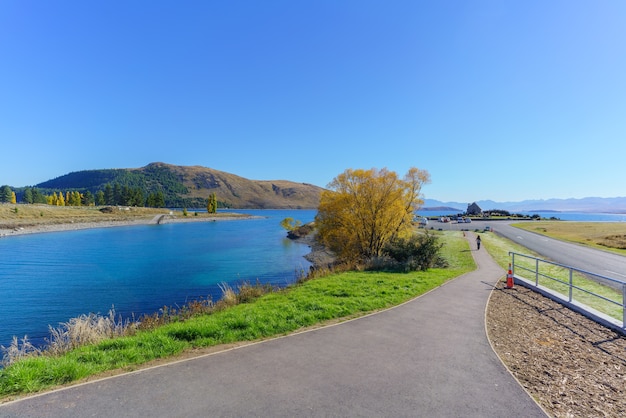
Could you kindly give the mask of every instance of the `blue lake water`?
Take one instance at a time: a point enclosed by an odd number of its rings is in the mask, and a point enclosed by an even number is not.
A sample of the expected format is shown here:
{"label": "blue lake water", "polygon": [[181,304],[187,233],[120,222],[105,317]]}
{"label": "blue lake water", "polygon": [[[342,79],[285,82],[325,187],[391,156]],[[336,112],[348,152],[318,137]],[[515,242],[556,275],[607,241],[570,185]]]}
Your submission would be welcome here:
{"label": "blue lake water", "polygon": [[303,257],[310,251],[308,246],[290,241],[279,223],[284,218],[291,217],[304,223],[312,221],[316,212],[312,210],[239,210],[236,212],[257,215],[262,218],[226,221],[182,223],[107,228],[17,236],[0,238],[0,345],[7,346],[14,335],[20,338],[27,334],[31,341],[41,344],[48,335],[48,325],[55,327],[73,317],[88,313],[107,314],[113,305],[117,313],[127,317],[156,312],[164,306],[176,306],[195,299],[210,297],[215,301],[221,297],[220,283],[260,282],[283,286],[293,283],[299,270],[307,271],[310,265]]}
{"label": "blue lake water", "polygon": [[[532,216],[532,215],[537,214],[543,218],[549,219],[553,217],[565,221],[586,221],[609,222],[626,222],[626,214],[595,213],[577,212],[514,212],[524,215]],[[421,216],[429,217],[436,216],[456,216],[461,212],[455,211],[418,211],[417,213]]]}
{"label": "blue lake water", "polygon": [[544,218],[549,219],[553,217],[564,221],[607,222],[622,222],[626,221],[626,214],[593,213],[575,212],[522,212],[522,214],[532,216],[533,214],[537,214]]}
{"label": "blue lake water", "polygon": [[[302,257],[309,252],[308,246],[290,241],[279,224],[282,219],[291,217],[305,223],[313,220],[316,212],[312,210],[238,210],[237,212],[258,215],[259,219],[120,227],[17,236],[0,239],[0,345],[7,346],[14,335],[20,338],[27,334],[31,341],[41,344],[48,335],[48,325],[55,327],[71,318],[91,312],[105,314],[114,306],[117,313],[127,318],[157,311],[164,306],[180,306],[191,300],[209,297],[216,301],[221,296],[220,283],[262,282],[282,286],[292,283],[297,277],[297,270],[308,270],[310,264]],[[564,220],[587,221],[626,221],[626,215],[559,212],[538,213],[547,218],[553,216]],[[426,210],[422,216],[432,216],[437,214]]]}

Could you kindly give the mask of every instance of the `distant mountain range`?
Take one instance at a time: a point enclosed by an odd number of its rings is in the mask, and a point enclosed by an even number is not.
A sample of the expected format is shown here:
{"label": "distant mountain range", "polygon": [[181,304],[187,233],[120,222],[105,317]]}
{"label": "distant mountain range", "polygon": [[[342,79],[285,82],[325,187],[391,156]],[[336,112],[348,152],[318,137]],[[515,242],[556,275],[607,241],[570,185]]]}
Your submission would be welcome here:
{"label": "distant mountain range", "polygon": [[220,207],[266,209],[266,208],[283,209],[317,208],[322,188],[314,185],[283,180],[251,180],[232,174],[200,166],[178,166],[157,162],[141,168],[89,170],[70,173],[34,186],[43,193],[51,193],[55,191],[78,191],[82,193],[89,191],[94,195],[99,191],[103,191],[107,185],[119,185],[126,188],[139,189],[146,196],[151,193],[159,192],[163,193],[166,207],[205,208],[210,194],[215,193]]}
{"label": "distant mountain range", "polygon": [[[475,201],[483,211],[487,210],[498,209],[505,210],[511,212],[548,212],[552,211],[563,212],[580,212],[603,213],[626,213],[626,197],[605,198],[595,197],[588,197],[579,199],[558,199],[536,200],[526,200],[518,202],[497,202],[490,200]],[[462,202],[444,202],[426,198],[423,207],[424,211],[435,207],[437,211],[446,208],[452,211],[457,210],[463,213],[472,202],[460,203]]]}
{"label": "distant mountain range", "polygon": [[[200,166],[178,166],[159,162],[139,168],[89,170],[70,173],[35,185],[44,195],[60,191],[78,191],[82,193],[88,191],[94,194],[105,189],[106,185],[119,185],[127,188],[140,189],[145,196],[151,193],[160,192],[164,194],[166,207],[206,208],[206,201],[212,193],[216,194],[220,207],[240,208],[313,209],[318,207],[321,192],[323,188],[308,183],[297,183],[285,180],[251,180],[232,174]],[[605,198],[587,197],[580,199],[563,199],[527,200],[516,202],[498,202],[490,200],[480,200],[475,202],[484,211],[498,209],[513,212],[584,212],[607,213],[626,213],[626,197]],[[463,213],[472,202],[447,202],[426,198],[422,209]],[[25,188],[15,188],[19,199],[24,192]]]}

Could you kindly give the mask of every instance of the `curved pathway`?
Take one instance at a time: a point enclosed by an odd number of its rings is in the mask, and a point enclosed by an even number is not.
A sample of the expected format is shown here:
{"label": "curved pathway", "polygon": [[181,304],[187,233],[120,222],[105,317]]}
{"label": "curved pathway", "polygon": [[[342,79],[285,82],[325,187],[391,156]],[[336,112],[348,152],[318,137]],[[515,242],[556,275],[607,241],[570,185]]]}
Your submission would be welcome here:
{"label": "curved pathway", "polygon": [[546,417],[544,413],[503,366],[491,348],[485,333],[485,307],[493,285],[505,273],[484,250],[476,251],[471,232],[468,236],[478,268],[410,302],[386,311],[340,324],[201,357],[64,389],[0,406],[0,417],[224,417],[228,416],[289,417],[310,416],[409,417]]}

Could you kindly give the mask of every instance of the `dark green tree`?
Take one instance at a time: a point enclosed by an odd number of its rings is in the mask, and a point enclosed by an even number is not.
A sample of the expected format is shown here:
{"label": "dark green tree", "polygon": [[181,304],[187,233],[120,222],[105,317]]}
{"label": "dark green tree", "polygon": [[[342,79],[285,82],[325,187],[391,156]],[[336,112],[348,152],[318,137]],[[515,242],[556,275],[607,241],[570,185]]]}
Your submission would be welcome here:
{"label": "dark green tree", "polygon": [[115,199],[113,188],[110,184],[106,184],[105,186],[104,193],[105,204],[108,205],[114,205],[116,204]]}
{"label": "dark green tree", "polygon": [[121,191],[120,198],[117,200],[119,204],[127,206],[132,206],[133,197],[131,188],[129,186],[125,185],[121,187]]}
{"label": "dark green tree", "polygon": [[24,203],[32,204],[34,203],[32,189],[30,188],[26,188],[24,191],[23,195],[22,200]]}
{"label": "dark green tree", "polygon": [[0,188],[0,202],[6,203],[10,203],[12,198],[12,194],[13,192],[9,185],[5,185]]}
{"label": "dark green tree", "polygon": [[113,186],[113,200],[115,205],[123,205],[123,194],[121,185],[119,183],[115,183]]}
{"label": "dark green tree", "polygon": [[163,192],[162,191],[158,191],[156,194],[155,199],[155,207],[160,208],[162,208],[166,206],[165,203],[165,197]]}
{"label": "dark green tree", "polygon": [[94,204],[95,204],[95,199],[93,194],[88,190],[83,193],[81,201],[82,205],[86,206],[90,206]]}
{"label": "dark green tree", "polygon": [[95,204],[98,206],[102,206],[106,204],[105,195],[105,194],[102,190],[98,190],[96,193],[95,198]]}
{"label": "dark green tree", "polygon": [[131,205],[141,207],[145,206],[145,198],[143,190],[139,187],[132,189],[131,194]]}
{"label": "dark green tree", "polygon": [[38,204],[36,203],[43,204],[47,204],[47,201],[46,196],[42,193],[36,188],[32,188],[33,203]]}
{"label": "dark green tree", "polygon": [[157,191],[157,192],[149,194],[147,198],[146,199],[146,206],[151,207],[158,208],[165,207],[165,202],[164,195],[162,191]]}
{"label": "dark green tree", "polygon": [[141,188],[132,188],[128,186],[123,186],[123,200],[125,205],[132,206],[144,206],[144,197]]}

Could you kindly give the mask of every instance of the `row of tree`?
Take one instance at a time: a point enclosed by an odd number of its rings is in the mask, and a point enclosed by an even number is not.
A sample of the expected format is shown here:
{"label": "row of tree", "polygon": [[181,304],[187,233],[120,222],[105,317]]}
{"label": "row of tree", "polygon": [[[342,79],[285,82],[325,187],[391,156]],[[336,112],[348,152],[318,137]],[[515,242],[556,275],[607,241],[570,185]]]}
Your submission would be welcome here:
{"label": "row of tree", "polygon": [[94,204],[94,198],[92,194],[88,191],[83,194],[76,191],[69,191],[64,194],[63,192],[59,192],[58,194],[55,192],[51,195],[46,196],[46,203],[50,205],[61,206],[89,206]]}
{"label": "row of tree", "polygon": [[[128,186],[117,184],[107,184],[104,189],[97,191],[94,195],[91,191],[87,190],[83,192],[73,191],[60,192],[55,191],[50,194],[42,193],[39,189],[29,187],[25,188],[21,194],[21,202],[31,204],[46,204],[58,206],[103,206],[108,205],[131,206],[166,207],[164,192],[160,191],[156,191],[145,196],[144,191],[138,187],[132,188]],[[17,203],[17,199],[16,192],[11,189],[9,185],[0,187],[0,203]],[[215,205],[217,208],[217,201],[215,198]]]}

